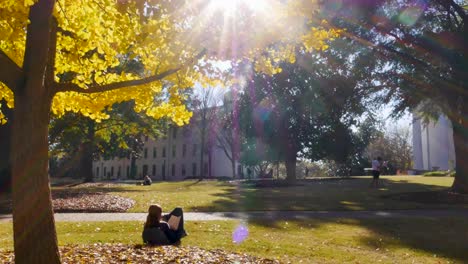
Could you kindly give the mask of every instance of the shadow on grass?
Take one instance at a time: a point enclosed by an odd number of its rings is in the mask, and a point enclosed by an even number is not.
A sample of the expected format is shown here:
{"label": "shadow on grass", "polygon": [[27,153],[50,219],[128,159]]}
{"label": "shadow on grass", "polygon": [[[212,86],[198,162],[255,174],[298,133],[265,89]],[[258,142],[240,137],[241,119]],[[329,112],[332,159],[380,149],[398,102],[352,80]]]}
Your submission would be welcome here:
{"label": "shadow on grass", "polygon": [[[372,250],[408,248],[461,261],[468,262],[468,251],[466,247],[468,243],[468,226],[463,219],[467,217],[455,216],[451,217],[443,216],[420,216],[414,215],[410,217],[395,216],[387,217],[357,217],[350,219],[342,219],[338,217],[305,217],[294,210],[342,210],[355,211],[364,210],[371,211],[375,210],[420,209],[447,209],[468,208],[467,200],[453,199],[445,199],[441,193],[447,193],[448,188],[436,185],[413,182],[403,180],[395,181],[386,179],[382,180],[383,186],[378,189],[369,189],[370,179],[359,179],[351,181],[328,181],[308,182],[304,186],[259,188],[254,185],[240,183],[236,188],[232,188],[224,193],[216,194],[219,198],[209,206],[195,208],[199,211],[237,211],[242,212],[249,222],[261,226],[278,230],[284,229],[285,219],[277,210],[288,210],[288,222],[295,223],[301,228],[317,228],[323,225],[338,222],[344,224],[362,227],[368,230],[365,235],[358,236],[359,243]],[[262,219],[248,211],[265,211]]]}
{"label": "shadow on grass", "polygon": [[[194,206],[186,209],[190,211],[200,211],[204,212],[217,211],[221,212],[236,211],[276,211],[280,210],[293,211],[308,211],[329,210],[333,211],[348,210],[373,210],[418,209],[423,208],[434,209],[453,208],[458,206],[454,203],[448,202],[430,204],[420,200],[413,200],[393,199],[394,195],[405,193],[428,192],[442,192],[448,188],[435,185],[422,184],[403,180],[397,181],[382,179],[382,188],[374,189],[369,187],[371,180],[361,178],[353,180],[341,179],[330,181],[307,181],[298,186],[264,187],[257,187],[249,182],[239,182],[236,187],[226,188],[223,192],[216,194],[217,198],[208,206]],[[468,204],[460,204],[466,207]]]}
{"label": "shadow on grass", "polygon": [[468,226],[462,218],[419,218],[415,219],[360,219],[357,225],[365,227],[372,231],[372,235],[362,238],[361,242],[369,245],[375,248],[394,247],[398,247],[404,245],[410,248],[422,250],[431,254],[459,260],[465,263],[468,261],[468,251],[465,246],[468,245]]}
{"label": "shadow on grass", "polygon": [[[319,230],[321,226],[325,225],[334,224],[346,225],[351,227],[364,228],[368,232],[362,232],[358,231],[347,238],[341,237],[339,239],[351,239],[355,240],[359,247],[364,248],[370,251],[379,251],[377,250],[392,252],[390,256],[394,254],[404,255],[405,248],[426,253],[430,256],[444,257],[466,263],[468,262],[468,250],[465,249],[468,244],[468,226],[463,217],[430,217],[390,218],[322,218],[320,217],[312,219],[290,219],[286,221],[281,219],[272,220],[252,219],[249,223],[286,232],[289,232],[283,228],[290,226],[296,227],[302,230]],[[341,228],[338,226],[330,226],[325,229]],[[410,262],[411,256],[410,255],[407,262]]]}

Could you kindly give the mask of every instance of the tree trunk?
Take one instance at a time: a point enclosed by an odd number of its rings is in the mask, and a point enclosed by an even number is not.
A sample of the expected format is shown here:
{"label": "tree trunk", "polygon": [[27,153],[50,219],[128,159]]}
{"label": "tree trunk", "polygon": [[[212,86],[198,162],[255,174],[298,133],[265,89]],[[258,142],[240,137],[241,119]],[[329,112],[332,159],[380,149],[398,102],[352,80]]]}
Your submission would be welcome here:
{"label": "tree trunk", "polygon": [[13,182],[12,180],[14,244],[16,263],[60,263],[51,198],[51,194],[48,173],[48,142],[47,138],[48,128],[48,119],[50,108],[50,102],[37,104],[37,97],[25,96],[15,96],[15,104],[12,140],[12,168]]}
{"label": "tree trunk", "polygon": [[199,179],[202,180],[204,176],[204,164],[205,146],[205,131],[204,126],[202,129],[201,138],[200,163],[200,174]]}
{"label": "tree trunk", "polygon": [[82,145],[82,149],[80,166],[79,170],[85,182],[94,182],[93,175],[93,170],[92,166],[93,162],[93,150],[95,135],[95,124],[93,120],[87,118],[87,136],[86,141]]}
{"label": "tree trunk", "polygon": [[458,124],[454,122],[453,127],[453,132],[455,149],[456,159],[456,173],[454,182],[452,186],[453,191],[460,193],[468,194],[468,160],[467,162],[468,154],[468,127]]}
{"label": "tree trunk", "polygon": [[[136,159],[135,155],[132,153],[131,157],[130,174],[130,178],[132,179],[136,179],[137,174]],[[163,174],[163,180],[165,180],[165,171]],[[104,175],[104,177],[107,177],[107,175]]]}
{"label": "tree trunk", "polygon": [[286,170],[287,174],[287,178],[286,178],[289,183],[295,183],[296,179],[296,167],[297,155],[295,154],[291,154],[287,159],[285,162]]}
{"label": "tree trunk", "polygon": [[94,181],[92,164],[93,164],[93,158],[92,160],[93,150],[93,146],[91,142],[87,141],[82,144],[81,149],[80,164],[80,168],[77,169],[80,173],[80,178],[84,179],[84,182],[92,182]]}
{"label": "tree trunk", "polygon": [[234,180],[236,177],[236,172],[235,163],[236,163],[234,159],[229,160],[231,161],[232,176]]}
{"label": "tree trunk", "polygon": [[11,133],[12,115],[12,109],[10,109],[6,106],[6,102],[2,102],[1,110],[7,119],[7,123],[3,125],[0,125],[0,158],[0,192],[9,192],[11,189],[11,175],[10,152]]}
{"label": "tree trunk", "polygon": [[14,92],[15,107],[13,111],[11,155],[12,178],[13,219],[15,262],[20,264],[25,263],[60,263],[60,259],[57,242],[48,173],[48,130],[49,116],[52,98],[52,94],[47,88],[51,76],[45,76],[48,64],[51,40],[52,12],[56,1],[50,0],[39,0],[30,9],[29,18],[30,22],[27,28],[26,46],[23,67],[25,78],[24,84],[17,87]]}
{"label": "tree trunk", "polygon": [[213,177],[212,172],[212,151],[211,146],[208,151],[208,177],[211,179]]}

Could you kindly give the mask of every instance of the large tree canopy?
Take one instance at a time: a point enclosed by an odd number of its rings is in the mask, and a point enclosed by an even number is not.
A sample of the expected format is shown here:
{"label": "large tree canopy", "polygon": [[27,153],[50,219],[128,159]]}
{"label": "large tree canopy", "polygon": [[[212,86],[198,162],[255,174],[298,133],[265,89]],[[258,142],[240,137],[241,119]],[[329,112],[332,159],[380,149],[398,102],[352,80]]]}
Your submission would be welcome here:
{"label": "large tree canopy", "polygon": [[[185,108],[180,90],[192,86],[197,81],[205,84],[220,79],[214,61],[222,59],[236,63],[241,60],[251,61],[257,70],[271,74],[281,71],[278,66],[281,61],[294,61],[297,47],[306,52],[325,49],[327,40],[336,37],[339,32],[322,23],[313,20],[317,6],[311,1],[268,1],[265,9],[243,0],[226,1],[216,0],[185,1],[181,0],[89,0],[85,1],[57,0],[4,0],[0,8],[0,101],[5,100],[8,107],[13,108],[10,155],[12,178],[14,246],[17,263],[60,263],[56,237],[48,177],[48,127],[50,111],[60,116],[68,111],[78,112],[95,120],[107,118],[103,110],[114,103],[134,99],[135,110],[156,118],[169,117],[177,124],[187,123],[191,115]],[[122,70],[124,65],[135,60],[143,65],[143,72],[141,76]],[[153,100],[165,88],[169,89],[169,96],[164,100]],[[6,121],[4,115],[0,115],[1,123]]]}
{"label": "large tree canopy", "polygon": [[[242,9],[242,14],[232,14],[223,10],[215,1],[121,1],[107,0],[85,1],[7,1],[2,4],[0,15],[0,60],[2,64],[0,92],[0,99],[5,99],[9,107],[13,108],[15,87],[25,78],[24,60],[27,49],[36,46],[37,42],[26,43],[26,35],[36,29],[49,30],[38,37],[49,37],[47,58],[43,58],[46,64],[49,89],[55,94],[51,110],[60,115],[67,111],[79,112],[94,119],[107,118],[102,110],[111,103],[135,99],[136,109],[156,118],[168,116],[179,124],[187,122],[190,116],[183,105],[177,89],[193,87],[195,81],[206,83],[215,80],[209,59],[248,59],[255,62],[257,68],[269,73],[274,73],[280,70],[277,62],[281,60],[294,61],[294,51],[297,43],[304,43],[303,48],[308,51],[326,48],[326,40],[336,36],[337,30],[327,30],[323,27],[310,28],[307,23],[312,6],[306,5],[307,1],[288,4],[279,1],[270,7],[273,12],[259,16],[260,10]],[[143,77],[131,72],[114,70],[136,58],[145,68]],[[171,84],[170,98],[165,102],[156,102],[152,99],[167,83]],[[44,25],[31,20],[29,9],[41,11],[44,18],[54,17]],[[203,66],[192,67],[203,55],[207,55]]]}
{"label": "large tree canopy", "polygon": [[351,1],[332,0],[327,2],[323,13],[334,18],[330,20],[335,26],[348,28],[345,35],[352,42],[359,43],[373,53],[373,66],[368,68],[372,75],[364,89],[375,91],[378,102],[395,104],[394,113],[398,114],[408,109],[412,111],[436,115],[445,114],[452,121],[456,155],[456,174],[453,189],[458,192],[468,193],[468,163],[465,159],[468,155],[468,74],[468,3],[464,0],[455,0],[401,1],[389,0],[367,1],[363,0]]}

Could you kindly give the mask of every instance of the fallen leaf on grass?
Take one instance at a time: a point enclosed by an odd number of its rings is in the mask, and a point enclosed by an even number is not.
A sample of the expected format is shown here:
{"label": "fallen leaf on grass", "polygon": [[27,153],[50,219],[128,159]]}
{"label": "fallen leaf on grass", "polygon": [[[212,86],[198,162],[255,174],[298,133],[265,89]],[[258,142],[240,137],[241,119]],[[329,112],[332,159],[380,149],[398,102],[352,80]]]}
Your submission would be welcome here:
{"label": "fallen leaf on grass", "polygon": [[[70,189],[54,190],[52,192],[52,200],[54,212],[125,212],[135,204],[135,201],[131,199],[100,192],[93,192],[89,190],[69,188]],[[0,212],[5,213],[11,213],[12,204],[11,197],[7,197],[0,205]]]}
{"label": "fallen leaf on grass", "polygon": [[[214,263],[225,264],[239,263],[248,264],[274,264],[281,263],[277,260],[257,258],[246,254],[228,252],[220,249],[211,250],[207,250],[196,247],[171,246],[157,247],[150,247],[138,245],[136,246],[120,244],[94,244],[82,246],[70,245],[59,248],[63,264],[80,263],[141,263],[145,264],[150,263],[179,263],[183,264],[196,263],[203,263],[210,264]],[[0,259],[5,263],[14,263],[14,254],[10,251],[0,251]]]}
{"label": "fallen leaf on grass", "polygon": [[98,193],[87,193],[77,194],[69,193],[68,195],[62,198],[56,196],[58,195],[53,195],[53,206],[55,212],[125,212],[135,204],[134,200],[114,195]]}

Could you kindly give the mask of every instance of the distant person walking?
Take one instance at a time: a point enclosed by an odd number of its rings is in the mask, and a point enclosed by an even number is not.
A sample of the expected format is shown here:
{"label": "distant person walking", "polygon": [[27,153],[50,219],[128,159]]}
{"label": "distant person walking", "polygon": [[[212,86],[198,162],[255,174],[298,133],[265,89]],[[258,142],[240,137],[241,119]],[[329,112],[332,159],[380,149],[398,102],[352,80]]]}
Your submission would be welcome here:
{"label": "distant person walking", "polygon": [[377,159],[372,160],[372,171],[373,179],[371,183],[371,187],[379,188],[379,179],[381,171],[382,165],[382,158],[380,157],[375,158]]}

